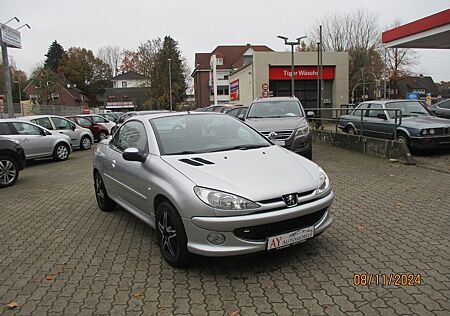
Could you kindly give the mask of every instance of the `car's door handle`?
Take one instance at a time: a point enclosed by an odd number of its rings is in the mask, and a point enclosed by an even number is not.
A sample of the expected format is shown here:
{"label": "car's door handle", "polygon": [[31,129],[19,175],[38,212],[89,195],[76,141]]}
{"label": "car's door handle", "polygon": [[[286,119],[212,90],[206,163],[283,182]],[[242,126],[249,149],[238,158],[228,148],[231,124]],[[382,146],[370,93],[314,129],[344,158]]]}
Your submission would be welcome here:
{"label": "car's door handle", "polygon": [[60,134],[64,134],[64,132],[59,132]]}
{"label": "car's door handle", "polygon": [[116,166],[116,161],[114,160],[112,160],[111,164],[113,168]]}
{"label": "car's door handle", "polygon": [[27,138],[23,138],[24,143],[25,142],[28,142],[30,140]]}

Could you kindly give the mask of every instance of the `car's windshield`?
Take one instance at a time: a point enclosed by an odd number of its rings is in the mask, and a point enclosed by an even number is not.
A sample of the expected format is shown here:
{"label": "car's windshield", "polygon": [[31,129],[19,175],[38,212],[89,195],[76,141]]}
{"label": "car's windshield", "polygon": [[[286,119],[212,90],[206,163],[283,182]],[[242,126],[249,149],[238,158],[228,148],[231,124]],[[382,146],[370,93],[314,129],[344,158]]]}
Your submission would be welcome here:
{"label": "car's windshield", "polygon": [[271,146],[270,142],[245,124],[236,119],[226,115],[204,114],[187,114],[157,118],[149,120],[152,126],[156,135],[160,151],[162,155],[188,154],[234,150],[243,150]]}
{"label": "car's windshield", "polygon": [[[390,102],[386,104],[386,108],[389,109],[400,109],[402,112],[402,117],[408,117],[427,116],[431,114],[428,111],[420,102],[416,101],[405,101],[401,102]],[[395,112],[393,111],[388,111],[390,117],[393,118],[395,117]]]}
{"label": "car's windshield", "polygon": [[269,101],[257,102],[252,105],[249,110],[248,118],[268,118],[291,117],[303,117],[303,113],[298,102],[289,100],[290,101]]}

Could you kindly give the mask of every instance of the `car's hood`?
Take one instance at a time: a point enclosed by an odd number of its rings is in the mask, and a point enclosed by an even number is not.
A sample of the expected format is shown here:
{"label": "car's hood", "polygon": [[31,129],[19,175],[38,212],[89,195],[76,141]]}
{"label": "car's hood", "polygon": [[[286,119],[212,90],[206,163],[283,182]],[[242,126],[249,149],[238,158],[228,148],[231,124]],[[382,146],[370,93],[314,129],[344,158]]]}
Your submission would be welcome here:
{"label": "car's hood", "polygon": [[[277,146],[271,146],[262,148],[190,155],[162,156],[162,159],[193,181],[196,185],[236,194],[255,201],[259,201],[282,196],[289,193],[309,191],[317,188],[319,181],[318,165],[296,154]],[[201,158],[213,163],[195,166],[179,160],[193,158]]]}
{"label": "car's hood", "polygon": [[441,128],[448,127],[450,126],[450,122],[448,119],[431,116],[426,116],[422,117],[403,117],[401,126],[405,126],[419,129],[430,128]]}
{"label": "car's hood", "polygon": [[254,128],[259,131],[266,131],[287,130],[292,130],[308,124],[304,117],[298,118],[300,117],[284,117],[282,118],[249,118],[245,120],[245,124],[246,123]]}

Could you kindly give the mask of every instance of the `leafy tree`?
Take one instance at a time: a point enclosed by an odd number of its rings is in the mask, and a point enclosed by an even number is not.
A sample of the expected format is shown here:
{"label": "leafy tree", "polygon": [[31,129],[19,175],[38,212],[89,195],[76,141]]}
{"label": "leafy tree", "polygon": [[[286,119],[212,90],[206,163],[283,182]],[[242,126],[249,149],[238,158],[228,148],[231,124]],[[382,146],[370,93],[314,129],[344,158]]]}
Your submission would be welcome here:
{"label": "leafy tree", "polygon": [[[26,97],[26,95],[23,91],[27,83],[27,73],[22,70],[18,69],[12,57],[9,57],[9,62],[10,76],[12,88],[12,93],[13,103],[19,103],[19,84],[20,86],[21,98],[23,101]],[[0,91],[4,91],[4,80],[2,75],[0,75]],[[3,65],[0,59],[0,74],[3,74]]]}
{"label": "leafy tree", "polygon": [[66,56],[64,56],[58,69],[58,73],[62,74],[71,82],[77,85],[78,88],[82,90],[90,96],[91,96],[91,100],[95,100],[94,96],[97,89],[104,87],[108,87],[111,85],[110,81],[112,73],[110,66],[105,63],[94,55],[92,51],[84,48],[72,47],[68,49]]}
{"label": "leafy tree", "polygon": [[54,72],[56,72],[60,64],[61,60],[65,55],[66,54],[64,49],[56,40],[54,41],[53,41],[49,48],[47,53],[45,56],[47,57],[44,64],[45,68],[47,68],[53,71]]}
{"label": "leafy tree", "polygon": [[161,48],[157,54],[151,73],[151,87],[150,87],[152,98],[146,102],[151,108],[164,109],[169,109],[170,100],[169,83],[169,59],[171,59],[172,96],[173,104],[183,101],[186,95],[187,84],[186,79],[188,72],[188,68],[185,60],[182,56],[177,42],[169,36],[165,36]]}
{"label": "leafy tree", "polygon": [[33,84],[36,88],[37,93],[38,97],[36,101],[38,104],[42,104],[46,105],[51,103],[51,94],[60,92],[60,86],[58,82],[57,74],[48,68],[41,66],[37,66],[33,71],[30,77],[30,80],[33,80]]}

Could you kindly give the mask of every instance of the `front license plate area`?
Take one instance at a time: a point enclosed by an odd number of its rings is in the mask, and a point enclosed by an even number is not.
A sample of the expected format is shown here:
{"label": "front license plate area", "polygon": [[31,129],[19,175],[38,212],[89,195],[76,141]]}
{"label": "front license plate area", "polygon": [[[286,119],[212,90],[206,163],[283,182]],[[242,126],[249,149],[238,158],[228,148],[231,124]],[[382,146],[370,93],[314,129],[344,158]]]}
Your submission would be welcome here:
{"label": "front license plate area", "polygon": [[273,140],[273,142],[277,145],[284,147],[285,145],[285,141],[279,140]]}
{"label": "front license plate area", "polygon": [[267,243],[267,250],[279,249],[300,243],[314,236],[314,226],[309,227],[286,233],[275,236],[269,237]]}

